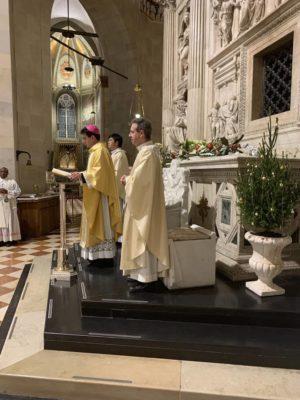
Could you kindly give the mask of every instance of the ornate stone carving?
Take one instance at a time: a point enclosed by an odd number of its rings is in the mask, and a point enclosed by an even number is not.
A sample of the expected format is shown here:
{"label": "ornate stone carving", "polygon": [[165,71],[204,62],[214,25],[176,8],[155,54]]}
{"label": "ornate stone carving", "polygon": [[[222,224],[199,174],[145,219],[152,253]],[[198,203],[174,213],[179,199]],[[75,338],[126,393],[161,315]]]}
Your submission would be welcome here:
{"label": "ornate stone carving", "polygon": [[233,96],[229,99],[230,100],[225,102],[221,109],[220,114],[221,112],[221,118],[223,119],[224,123],[224,135],[229,141],[233,141],[237,138],[238,134],[238,101],[236,97],[237,96]]}
{"label": "ornate stone carving", "polygon": [[164,130],[165,144],[170,151],[176,153],[179,151],[180,144],[185,141],[184,130],[180,128],[173,126],[169,127],[165,127]]}
{"label": "ornate stone carving", "polygon": [[242,33],[250,28],[250,27],[258,22],[264,17],[265,13],[265,0],[240,0],[241,11],[241,15],[240,19],[239,28],[240,33]]}
{"label": "ornate stone carving", "polygon": [[179,43],[178,48],[178,52],[180,63],[180,75],[181,79],[185,79],[187,77],[188,69],[188,64],[189,44],[189,40],[190,28],[189,30],[190,22],[190,7],[187,5],[184,11],[182,20],[179,33],[178,42]]}
{"label": "ornate stone carving", "polygon": [[232,28],[233,22],[234,10],[239,4],[239,0],[211,0],[211,6],[213,11],[211,17],[214,23],[214,24],[218,26],[221,38],[221,42],[222,46],[225,46],[231,42],[232,38]]}
{"label": "ornate stone carving", "polygon": [[174,7],[175,9],[176,5],[176,0],[158,0],[158,2],[161,6],[166,7]]}
{"label": "ornate stone carving", "polygon": [[222,131],[223,133],[222,120],[220,117],[220,109],[221,107],[219,103],[217,101],[214,106],[208,115],[210,122],[212,138],[217,138],[222,136],[221,133]]}
{"label": "ornate stone carving", "polygon": [[[240,15],[238,25],[238,32],[240,34],[246,31],[251,27],[258,22],[265,16],[266,0],[211,0],[212,14],[211,18],[218,27],[221,39],[221,45],[225,46],[232,41],[233,33],[233,24],[235,12],[236,9],[240,9]],[[274,0],[277,8],[282,2],[282,0]]]}
{"label": "ornate stone carving", "polygon": [[170,168],[163,168],[163,176],[165,192],[165,199],[167,215],[168,224],[168,228],[170,229],[178,227],[187,226],[188,224],[188,209],[189,179],[189,172],[187,169],[180,166],[180,160],[176,159],[171,162]]}
{"label": "ornate stone carving", "polygon": [[238,102],[237,98],[234,94],[229,100],[224,101],[222,107],[217,101],[211,110],[208,116],[210,120],[211,132],[213,138],[226,137],[229,141],[233,141],[237,138],[238,134]]}
{"label": "ornate stone carving", "polygon": [[232,38],[232,29],[234,10],[237,4],[235,0],[223,0],[221,4],[219,15],[219,27],[222,41],[222,45],[225,46],[231,42]]}
{"label": "ornate stone carving", "polygon": [[281,0],[274,0],[274,7],[277,8],[284,2]]}

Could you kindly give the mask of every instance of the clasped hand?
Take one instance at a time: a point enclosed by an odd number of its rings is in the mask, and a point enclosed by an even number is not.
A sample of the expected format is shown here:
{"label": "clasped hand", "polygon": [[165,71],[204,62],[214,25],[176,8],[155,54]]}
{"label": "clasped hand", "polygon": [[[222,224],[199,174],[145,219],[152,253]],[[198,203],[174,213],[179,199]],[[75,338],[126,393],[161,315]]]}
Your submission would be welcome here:
{"label": "clasped hand", "polygon": [[123,175],[120,179],[121,184],[125,186],[126,184],[126,180],[127,176],[125,175]]}

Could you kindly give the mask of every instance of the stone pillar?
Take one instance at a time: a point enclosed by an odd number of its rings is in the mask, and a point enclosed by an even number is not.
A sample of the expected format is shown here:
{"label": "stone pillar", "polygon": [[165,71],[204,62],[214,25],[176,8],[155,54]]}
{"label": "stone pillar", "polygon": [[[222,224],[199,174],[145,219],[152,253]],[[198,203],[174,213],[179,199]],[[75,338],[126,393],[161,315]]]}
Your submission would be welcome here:
{"label": "stone pillar", "polygon": [[[172,2],[166,6],[164,13],[164,25],[163,48],[163,103],[162,122],[163,130],[166,128],[174,125],[174,106],[173,102],[175,93],[175,7]],[[162,133],[165,135],[165,132]],[[164,143],[164,137],[163,140]]]}
{"label": "stone pillar", "polygon": [[1,142],[0,151],[0,166],[6,166],[9,170],[9,175],[11,178],[15,178],[16,169],[15,162],[15,145],[13,119],[13,102],[12,79],[11,54],[10,31],[9,4],[9,0],[1,0],[0,5],[0,33],[1,37],[0,44],[0,144]]}
{"label": "stone pillar", "polygon": [[205,100],[206,96],[205,91],[205,54],[206,50],[205,46],[206,24],[206,10],[207,8],[206,1],[192,0],[190,2],[190,15],[191,19],[190,24],[190,36],[189,41],[190,45],[189,49],[188,92],[187,126],[187,137],[194,139],[200,139],[204,137],[204,120]]}

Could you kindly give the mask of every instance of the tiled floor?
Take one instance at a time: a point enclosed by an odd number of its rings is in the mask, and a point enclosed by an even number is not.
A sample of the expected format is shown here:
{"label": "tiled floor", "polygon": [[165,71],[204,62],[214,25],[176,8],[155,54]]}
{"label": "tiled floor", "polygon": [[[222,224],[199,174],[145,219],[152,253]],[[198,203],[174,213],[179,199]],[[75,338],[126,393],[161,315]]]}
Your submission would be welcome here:
{"label": "tiled floor", "polygon": [[[55,233],[50,235],[27,241],[21,241],[16,246],[6,247],[4,246],[0,247],[0,324],[3,319],[16,287],[24,265],[33,261],[34,257],[45,255],[51,253],[55,249],[59,247],[60,239],[59,234]],[[67,243],[70,245],[79,241],[79,228],[73,228],[68,230],[67,235]]]}

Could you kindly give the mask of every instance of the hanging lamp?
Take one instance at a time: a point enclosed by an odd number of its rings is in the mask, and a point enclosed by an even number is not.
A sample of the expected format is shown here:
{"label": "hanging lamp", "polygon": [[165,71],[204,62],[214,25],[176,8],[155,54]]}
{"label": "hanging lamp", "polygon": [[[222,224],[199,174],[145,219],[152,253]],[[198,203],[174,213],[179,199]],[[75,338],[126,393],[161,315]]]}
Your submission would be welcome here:
{"label": "hanging lamp", "polygon": [[130,112],[130,120],[134,119],[135,118],[139,118],[144,117],[144,110],[143,101],[142,90],[141,86],[137,83],[134,88],[134,91],[131,105]]}

